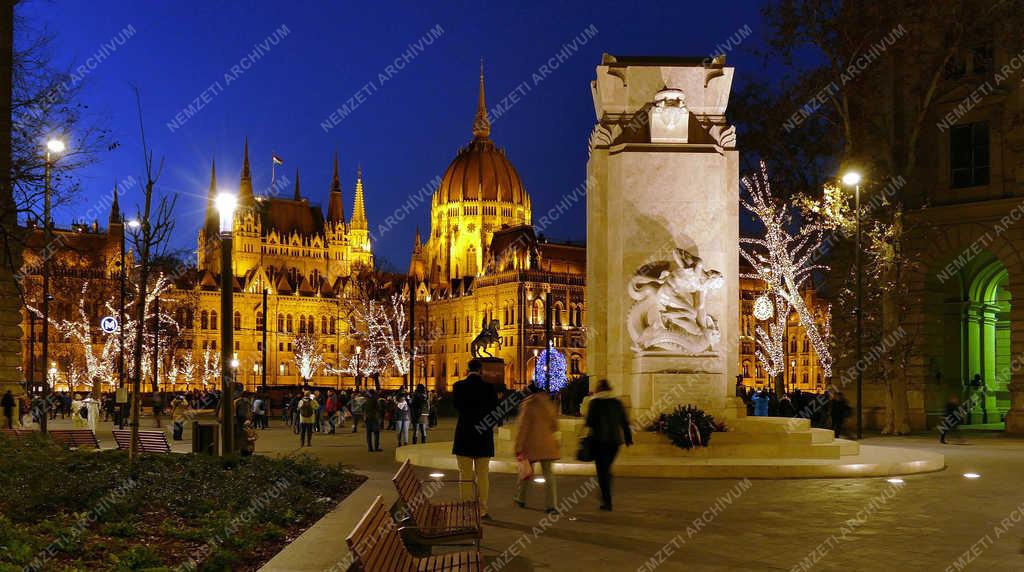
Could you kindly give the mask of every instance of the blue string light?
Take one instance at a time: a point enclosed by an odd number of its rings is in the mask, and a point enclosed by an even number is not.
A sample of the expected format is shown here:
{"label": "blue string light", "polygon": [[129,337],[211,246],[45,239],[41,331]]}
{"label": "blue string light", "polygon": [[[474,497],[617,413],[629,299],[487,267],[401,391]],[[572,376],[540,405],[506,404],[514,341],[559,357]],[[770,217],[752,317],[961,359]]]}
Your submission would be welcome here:
{"label": "blue string light", "polygon": [[549,365],[550,369],[550,391],[556,392],[566,387],[567,383],[567,366],[565,357],[557,350],[549,346],[538,354],[535,365],[534,380],[539,387],[544,388],[547,380],[547,372],[544,366]]}

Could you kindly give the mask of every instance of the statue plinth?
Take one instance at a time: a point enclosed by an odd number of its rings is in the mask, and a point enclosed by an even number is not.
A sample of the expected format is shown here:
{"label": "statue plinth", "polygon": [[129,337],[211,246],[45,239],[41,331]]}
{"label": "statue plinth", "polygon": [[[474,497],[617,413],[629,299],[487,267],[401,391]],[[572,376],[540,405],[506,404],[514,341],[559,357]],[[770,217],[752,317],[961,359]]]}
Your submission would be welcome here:
{"label": "statue plinth", "polygon": [[495,357],[481,357],[479,358],[473,358],[481,362],[482,366],[481,376],[483,380],[501,387],[505,386],[505,363],[503,359]]}
{"label": "statue plinth", "polygon": [[697,355],[672,355],[660,352],[634,353],[630,360],[628,389],[630,405],[633,416],[641,421],[652,420],[660,413],[670,411],[681,405],[693,405],[706,411],[720,420],[731,419],[742,415],[743,404],[729,394],[728,387],[724,385],[730,371],[722,354],[708,353]]}

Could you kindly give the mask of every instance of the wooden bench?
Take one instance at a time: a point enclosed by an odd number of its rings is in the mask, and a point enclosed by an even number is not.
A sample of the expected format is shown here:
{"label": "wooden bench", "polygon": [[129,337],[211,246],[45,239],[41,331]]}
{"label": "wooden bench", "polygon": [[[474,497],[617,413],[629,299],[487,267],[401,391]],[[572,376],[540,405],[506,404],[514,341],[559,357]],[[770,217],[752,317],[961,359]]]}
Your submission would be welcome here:
{"label": "wooden bench", "polygon": [[[160,431],[138,431],[138,444],[140,452],[151,453],[171,453],[171,448],[167,441],[165,432]],[[119,450],[130,450],[131,430],[114,430],[113,435]]]}
{"label": "wooden bench", "polygon": [[52,430],[48,431],[49,436],[55,441],[69,448],[80,448],[87,447],[99,449],[100,445],[94,433],[88,429],[77,429],[73,430]]}
{"label": "wooden bench", "polygon": [[432,485],[448,482],[463,482],[456,480],[433,481],[427,486],[433,490],[426,491],[424,485],[417,477],[410,461],[406,459],[393,478],[399,497],[401,505],[408,513],[408,518],[401,522],[402,526],[399,531],[405,540],[413,543],[426,545],[455,543],[461,541],[472,540],[478,549],[482,536],[481,513],[479,504],[476,500],[442,503],[431,503],[430,498],[438,490]]}
{"label": "wooden bench", "polygon": [[32,435],[36,431],[28,429],[0,429],[0,433],[13,438],[24,438]]}
{"label": "wooden bench", "polygon": [[479,550],[472,550],[439,554],[421,558],[411,555],[404,545],[394,522],[391,517],[380,496],[378,496],[353,530],[345,540],[364,572],[482,572],[482,557]]}

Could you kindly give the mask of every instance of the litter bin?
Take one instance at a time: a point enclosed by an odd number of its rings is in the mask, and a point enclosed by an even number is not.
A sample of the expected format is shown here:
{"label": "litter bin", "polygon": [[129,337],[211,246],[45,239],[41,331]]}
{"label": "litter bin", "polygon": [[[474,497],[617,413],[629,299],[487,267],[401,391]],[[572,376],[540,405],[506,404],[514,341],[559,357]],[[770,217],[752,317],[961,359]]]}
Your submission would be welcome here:
{"label": "litter bin", "polygon": [[217,455],[217,439],[218,433],[216,424],[203,424],[194,420],[192,430],[192,452],[198,454],[203,454],[213,456]]}

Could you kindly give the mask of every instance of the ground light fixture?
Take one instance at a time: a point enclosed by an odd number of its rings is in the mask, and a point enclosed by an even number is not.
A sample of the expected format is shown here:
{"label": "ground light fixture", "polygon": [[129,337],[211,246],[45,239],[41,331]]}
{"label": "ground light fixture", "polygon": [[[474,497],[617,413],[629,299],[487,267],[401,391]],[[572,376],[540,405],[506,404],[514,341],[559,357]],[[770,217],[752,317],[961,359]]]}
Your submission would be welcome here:
{"label": "ground light fixture", "polygon": [[432,478],[439,479],[445,477],[444,473],[438,472],[433,472],[428,475]]}
{"label": "ground light fixture", "polygon": [[533,478],[533,482],[538,484],[542,484],[546,482],[545,478],[538,476],[540,477],[535,477]]}
{"label": "ground light fixture", "polygon": [[904,484],[905,481],[902,478],[894,477],[892,478],[887,479],[887,482],[891,484]]}
{"label": "ground light fixture", "polygon": [[963,477],[969,479],[975,479],[980,478],[981,474],[971,472],[967,472],[962,474]]}

